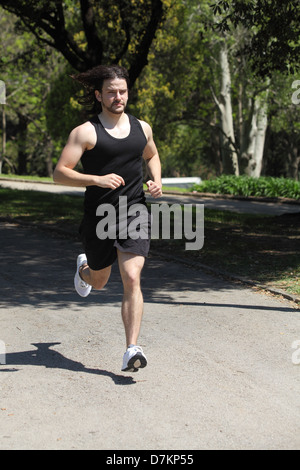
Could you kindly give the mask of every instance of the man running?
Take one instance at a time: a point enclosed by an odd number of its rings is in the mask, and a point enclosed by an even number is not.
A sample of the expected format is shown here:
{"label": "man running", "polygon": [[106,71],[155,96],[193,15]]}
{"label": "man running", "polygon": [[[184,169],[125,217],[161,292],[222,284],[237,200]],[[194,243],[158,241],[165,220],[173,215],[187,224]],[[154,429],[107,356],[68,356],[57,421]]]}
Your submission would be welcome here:
{"label": "man running", "polygon": [[[109,66],[101,65],[83,73],[74,76],[87,90],[86,103],[92,105],[96,116],[72,130],[54,172],[54,182],[71,186],[86,187],[83,218],[80,229],[85,254],[80,254],[77,259],[77,266],[74,282],[76,290],[82,297],[88,296],[92,288],[100,291],[109,280],[113,263],[117,258],[123,285],[122,318],[124,324],[127,348],[123,358],[122,371],[135,371],[147,365],[147,359],[138,341],[143,312],[143,297],[140,284],[141,272],[150,247],[150,214],[144,222],[148,236],[130,237],[130,233],[124,236],[124,229],[117,215],[115,237],[100,239],[97,234],[97,227],[99,220],[97,209],[105,204],[113,205],[118,215],[120,211],[120,201],[127,201],[127,210],[135,204],[145,207],[145,195],[143,189],[143,159],[151,179],[146,183],[150,193],[154,198],[161,197],[161,164],[150,126],[125,112],[128,99],[129,78],[127,70],[117,65]],[[74,170],[80,159],[85,173]],[[133,214],[127,219],[127,224],[136,218]]]}

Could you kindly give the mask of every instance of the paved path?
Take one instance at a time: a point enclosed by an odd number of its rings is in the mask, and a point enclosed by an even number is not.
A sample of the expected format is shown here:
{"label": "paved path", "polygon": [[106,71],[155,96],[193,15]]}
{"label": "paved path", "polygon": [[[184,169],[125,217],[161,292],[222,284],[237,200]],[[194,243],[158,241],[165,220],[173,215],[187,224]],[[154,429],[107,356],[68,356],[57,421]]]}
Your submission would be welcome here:
{"label": "paved path", "polygon": [[[226,198],[207,197],[176,195],[167,194],[158,200],[153,199],[148,194],[148,201],[151,203],[160,203],[167,202],[171,204],[179,202],[189,204],[204,204],[205,208],[209,208],[244,213],[278,215],[289,213],[300,213],[300,204],[292,204],[273,202],[264,202],[252,200],[241,200]],[[4,180],[0,178],[0,187],[16,189],[54,192],[58,193],[83,196],[85,188],[76,188],[53,184],[38,183],[32,182],[21,182]]]}
{"label": "paved path", "polygon": [[79,244],[47,233],[6,223],[0,223],[1,262],[0,279],[0,339],[6,350],[6,364],[0,365],[0,449],[125,449],[129,450],[266,449],[300,449],[300,365],[295,364],[296,351],[291,345],[300,339],[300,312],[289,303],[173,262],[167,262],[153,255],[148,260],[143,273],[145,311],[140,341],[148,357],[149,366],[135,374],[120,371],[125,344],[120,312],[122,292],[119,274],[115,265],[109,284],[103,292],[94,292],[86,299],[79,298],[72,287],[75,260],[80,248]]}

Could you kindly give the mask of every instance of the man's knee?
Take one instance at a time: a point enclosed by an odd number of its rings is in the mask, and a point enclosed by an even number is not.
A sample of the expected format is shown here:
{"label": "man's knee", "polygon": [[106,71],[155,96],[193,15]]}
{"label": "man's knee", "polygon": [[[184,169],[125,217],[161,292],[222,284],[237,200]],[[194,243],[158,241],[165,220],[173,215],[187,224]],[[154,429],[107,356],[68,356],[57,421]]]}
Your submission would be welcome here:
{"label": "man's knee", "polygon": [[143,256],[135,255],[131,253],[126,253],[118,252],[120,272],[121,274],[123,285],[125,291],[133,291],[138,288],[140,288],[140,284],[141,272],[143,268],[145,260]]}
{"label": "man's knee", "polygon": [[123,272],[122,279],[125,290],[135,290],[135,289],[140,287],[140,282],[141,270],[137,268],[132,267],[132,268]]}

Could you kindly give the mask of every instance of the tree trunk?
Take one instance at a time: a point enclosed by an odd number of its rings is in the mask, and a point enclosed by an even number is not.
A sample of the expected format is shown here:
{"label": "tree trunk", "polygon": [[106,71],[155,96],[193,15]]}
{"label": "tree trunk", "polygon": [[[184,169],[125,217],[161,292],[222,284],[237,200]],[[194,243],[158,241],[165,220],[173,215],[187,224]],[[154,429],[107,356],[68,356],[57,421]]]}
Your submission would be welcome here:
{"label": "tree trunk", "polygon": [[300,159],[299,150],[297,145],[295,141],[294,142],[292,141],[289,152],[288,153],[288,177],[297,180],[295,181],[299,181],[299,171]]}
{"label": "tree trunk", "polygon": [[220,50],[221,85],[221,92],[219,101],[214,95],[214,98],[220,112],[221,118],[221,123],[223,138],[223,147],[222,151],[223,161],[223,168],[225,173],[234,173],[237,177],[239,174],[239,165],[237,152],[235,143],[235,139],[232,108],[231,97],[231,77],[229,64],[227,47],[225,43],[223,43]]}
{"label": "tree trunk", "polygon": [[28,120],[25,115],[24,117],[22,114],[18,113],[19,123],[18,128],[19,126],[18,139],[18,173],[19,175],[23,175],[27,174],[27,157],[26,146],[27,134]]}
{"label": "tree trunk", "polygon": [[245,173],[249,176],[256,177],[260,177],[262,169],[264,151],[266,132],[268,124],[268,118],[267,111],[268,113],[267,95],[265,96],[257,95],[255,100],[252,118],[248,139],[248,146],[246,150],[243,154],[243,157],[247,159],[248,163],[245,169]]}
{"label": "tree trunk", "polygon": [[6,115],[5,106],[3,103],[2,108],[2,151],[0,155],[0,174],[2,173],[2,169],[4,157],[5,157],[6,149]]}

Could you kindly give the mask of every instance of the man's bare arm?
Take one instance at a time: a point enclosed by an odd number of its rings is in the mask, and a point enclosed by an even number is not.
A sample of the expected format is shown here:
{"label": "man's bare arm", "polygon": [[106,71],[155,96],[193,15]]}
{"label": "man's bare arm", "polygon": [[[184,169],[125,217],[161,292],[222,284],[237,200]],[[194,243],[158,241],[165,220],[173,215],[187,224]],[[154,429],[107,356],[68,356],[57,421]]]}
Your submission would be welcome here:
{"label": "man's bare arm", "polygon": [[151,127],[146,123],[142,121],[141,123],[145,134],[147,138],[147,144],[144,150],[143,157],[146,163],[148,172],[151,179],[147,181],[147,185],[150,193],[154,198],[159,198],[162,194],[161,169],[161,164],[157,148],[154,141]]}
{"label": "man's bare arm", "polygon": [[101,176],[84,174],[74,170],[84,152],[91,149],[95,144],[95,133],[90,123],[86,123],[76,128],[71,132],[54,171],[53,179],[55,183],[57,183],[69,186],[81,187],[94,186],[92,185],[108,188],[115,189],[121,185],[124,185],[125,183],[122,177],[113,173],[108,175]]}

